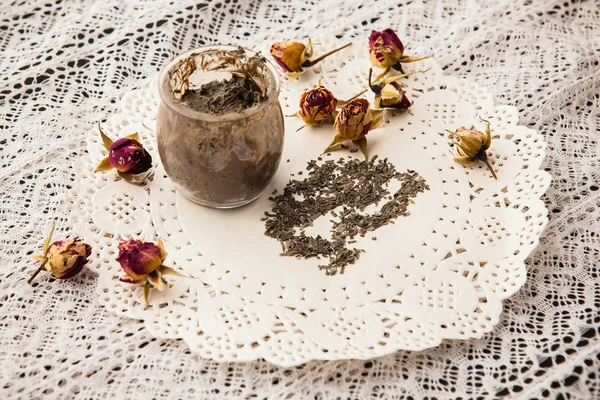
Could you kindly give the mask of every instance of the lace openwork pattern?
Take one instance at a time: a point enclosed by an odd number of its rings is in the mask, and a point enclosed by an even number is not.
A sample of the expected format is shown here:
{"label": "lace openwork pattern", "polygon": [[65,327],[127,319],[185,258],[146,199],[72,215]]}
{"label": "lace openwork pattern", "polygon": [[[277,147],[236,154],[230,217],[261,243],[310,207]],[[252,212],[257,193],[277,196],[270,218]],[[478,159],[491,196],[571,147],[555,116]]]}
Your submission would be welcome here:
{"label": "lace openwork pattern", "polygon": [[[76,221],[75,232],[104,252],[89,265],[100,273],[99,295],[102,303],[121,314],[144,320],[150,332],[160,337],[181,338],[204,357],[230,361],[262,358],[280,365],[297,365],[313,359],[371,358],[398,350],[420,350],[438,345],[444,338],[466,339],[480,337],[498,323],[502,300],[520,288],[526,280],[525,259],[536,245],[547,220],[547,210],[540,198],[550,182],[550,174],[540,170],[546,147],[541,134],[516,124],[519,119],[515,107],[495,107],[488,93],[463,79],[444,77],[438,64],[432,59],[418,66],[429,70],[426,74],[414,75],[403,82],[414,105],[410,112],[390,117],[385,127],[369,135],[373,152],[421,172],[428,180],[431,192],[419,196],[409,216],[382,230],[375,245],[368,236],[355,245],[368,250],[358,263],[343,275],[325,278],[317,268],[279,257],[278,246],[263,237],[260,218],[269,206],[264,197],[251,206],[228,213],[203,209],[177,197],[173,184],[159,167],[148,188],[132,187],[112,174],[96,174],[92,172],[104,155],[97,129],[89,130],[88,154],[76,163],[76,184],[67,201],[70,216]],[[116,281],[121,269],[114,259],[119,239],[133,236],[153,240],[157,233],[167,244],[171,256],[169,261],[197,279],[172,281],[169,290],[154,297],[149,307],[144,307],[140,288]],[[493,121],[493,149],[489,158],[500,179],[494,180],[486,168],[463,168],[453,161],[444,129],[477,122],[477,114]],[[137,132],[158,161],[153,130],[158,102],[154,83],[149,88],[130,92],[121,99],[122,111],[109,118],[104,128],[121,136]],[[356,42],[351,49],[329,60],[322,66],[323,83],[337,93],[355,93],[367,85],[368,55],[364,47]],[[292,117],[288,119],[283,163],[271,186],[282,191],[281,183],[303,163],[316,157],[331,138],[323,130],[295,132],[300,122]],[[282,99],[286,115],[293,114],[301,91],[316,84],[319,76],[313,71],[300,79],[284,80]],[[318,40],[327,52],[332,46],[324,39]],[[346,156],[336,151],[327,159]]]}
{"label": "lace openwork pattern", "polygon": [[[598,139],[600,83],[598,69],[599,2],[412,2],[403,6],[391,1],[343,2],[120,2],[106,1],[92,4],[17,2],[5,6],[0,22],[0,126],[0,179],[2,191],[0,206],[0,389],[14,398],[50,397],[169,398],[265,398],[363,398],[371,396],[458,398],[496,397],[589,399],[599,396],[598,257]],[[97,274],[93,267],[69,282],[58,282],[41,275],[31,288],[24,282],[35,267],[28,257],[40,246],[53,214],[61,219],[58,235],[68,235],[83,226],[99,225],[95,237],[107,236],[99,220],[123,233],[154,240],[155,197],[150,189],[107,191],[102,187],[123,185],[107,175],[91,175],[86,166],[100,154],[90,133],[94,123],[127,108],[152,120],[154,94],[148,88],[156,72],[171,56],[205,43],[236,42],[258,49],[277,39],[303,39],[301,35],[336,36],[339,41],[364,41],[371,29],[395,28],[416,52],[433,54],[440,67],[432,77],[446,80],[447,96],[462,95],[503,120],[496,130],[498,151],[527,161],[532,171],[542,142],[526,135],[538,131],[547,143],[544,169],[554,177],[543,199],[551,219],[537,247],[536,215],[532,207],[527,228],[517,230],[510,209],[524,215],[522,188],[536,187],[534,198],[544,191],[546,173],[523,174],[500,198],[476,193],[478,186],[463,188],[476,194],[481,207],[498,207],[508,211],[472,221],[471,245],[507,238],[502,227],[531,255],[518,263],[484,266],[491,273],[474,277],[462,263],[461,279],[484,282],[483,287],[498,287],[488,298],[504,299],[498,325],[466,323],[479,329],[475,340],[443,340],[438,348],[418,352],[400,351],[369,361],[314,361],[300,367],[277,367],[263,360],[250,363],[216,363],[189,351],[190,341],[162,340],[154,336],[177,338],[180,328],[190,323],[186,313],[200,297],[176,281],[168,294],[178,300],[164,299],[170,318],[130,315],[146,322],[114,316],[136,310],[138,299],[129,288],[114,286],[115,271]],[[437,114],[447,127],[456,100],[441,96],[427,102],[427,92],[411,91],[416,107],[411,118],[417,123]],[[77,198],[77,208],[94,208],[95,212],[81,217],[64,212],[64,199],[74,186],[90,192]],[[295,336],[272,342],[272,346],[295,351],[279,364],[294,364],[296,349],[319,349]],[[114,247],[94,240],[94,265],[113,267]],[[263,317],[262,313],[228,302],[229,321],[245,308],[237,321],[242,330],[249,319]],[[360,336],[364,315],[349,312],[339,316],[353,335]],[[220,342],[213,336],[205,341],[224,352],[237,351],[236,340]],[[136,122],[110,119],[106,127],[143,130]],[[209,284],[201,294],[206,303],[218,298]],[[364,75],[352,76],[352,60],[348,60],[348,81],[361,84]],[[498,169],[508,176],[514,162],[506,160]],[[469,181],[486,178],[483,170],[469,175]],[[337,74],[325,72],[325,79],[336,82]],[[511,133],[503,128],[522,124]],[[335,325],[319,324],[336,333]],[[450,293],[452,288],[446,285],[439,293]],[[289,86],[286,93],[305,89]],[[172,219],[167,206],[161,214]],[[105,302],[103,296],[120,301]]]}

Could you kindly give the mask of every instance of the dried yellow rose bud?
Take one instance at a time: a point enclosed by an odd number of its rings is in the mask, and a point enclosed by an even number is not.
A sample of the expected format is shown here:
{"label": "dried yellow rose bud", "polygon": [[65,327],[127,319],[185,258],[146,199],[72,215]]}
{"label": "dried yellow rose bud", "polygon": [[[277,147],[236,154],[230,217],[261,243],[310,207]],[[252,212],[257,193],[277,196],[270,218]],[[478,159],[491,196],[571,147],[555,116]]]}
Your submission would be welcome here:
{"label": "dried yellow rose bud", "polygon": [[30,278],[28,281],[29,285],[44,268],[53,275],[56,279],[68,279],[78,274],[87,262],[91,252],[91,247],[77,238],[62,240],[51,242],[55,227],[55,222],[53,219],[51,231],[46,238],[43,247],[43,254],[33,256],[34,259],[43,263]]}
{"label": "dried yellow rose bud", "polygon": [[486,150],[488,150],[492,143],[491,130],[491,124],[486,120],[481,119],[487,123],[486,133],[476,130],[472,126],[470,129],[463,127],[458,128],[453,134],[453,143],[456,148],[458,155],[453,159],[463,165],[467,165],[475,161],[481,161],[485,163],[495,179],[497,179],[497,176],[488,160]]}
{"label": "dried yellow rose bud", "polygon": [[276,42],[270,47],[270,52],[277,64],[281,67],[292,77],[297,77],[304,73],[304,68],[313,66],[327,57],[351,45],[350,43],[329,52],[313,60],[310,60],[313,54],[313,47],[309,38],[307,46],[300,42],[284,41]]}

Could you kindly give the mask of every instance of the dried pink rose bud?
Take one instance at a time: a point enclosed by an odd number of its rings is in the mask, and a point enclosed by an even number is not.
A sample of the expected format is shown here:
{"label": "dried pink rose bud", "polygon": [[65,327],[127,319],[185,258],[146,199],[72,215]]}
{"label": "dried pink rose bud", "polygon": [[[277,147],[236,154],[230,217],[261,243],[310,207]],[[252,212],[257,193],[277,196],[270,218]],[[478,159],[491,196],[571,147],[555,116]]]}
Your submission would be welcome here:
{"label": "dried pink rose bud", "polygon": [[118,247],[119,253],[116,259],[127,274],[119,280],[131,284],[144,284],[144,297],[147,305],[148,303],[149,292],[151,287],[161,291],[166,287],[165,275],[183,276],[172,268],[162,265],[166,258],[167,254],[160,239],[156,244],[139,240],[130,239],[121,241]]}
{"label": "dried pink rose bud", "polygon": [[109,152],[109,161],[111,165],[121,173],[136,175],[148,171],[152,166],[152,157],[137,140],[127,137],[116,140],[110,147]]}
{"label": "dried pink rose bud", "polygon": [[369,48],[370,58],[374,66],[384,69],[384,72],[374,80],[377,81],[388,73],[391,67],[402,72],[402,68],[401,63],[409,63],[419,61],[430,57],[428,56],[411,57],[404,55],[405,47],[394,31],[389,28],[382,31],[377,31],[373,30],[369,38]]}
{"label": "dried pink rose bud", "polygon": [[152,157],[145,149],[140,142],[139,135],[136,133],[114,141],[104,134],[99,123],[98,127],[105,147],[110,154],[100,162],[95,171],[106,171],[115,168],[120,177],[132,183],[137,183],[143,181],[148,174],[146,173],[152,168]]}
{"label": "dried pink rose bud", "polygon": [[403,55],[404,49],[404,45],[396,34],[392,29],[388,28],[383,31],[377,31],[373,30],[369,38],[369,51],[371,60],[374,65],[380,68],[386,68],[395,66]]}
{"label": "dried pink rose bud", "polygon": [[331,91],[322,86],[319,86],[303,93],[300,99],[300,110],[298,114],[306,124],[318,124],[324,121],[332,120],[338,101]]}
{"label": "dried pink rose bud", "polygon": [[296,114],[292,115],[301,118],[306,124],[298,129],[299,130],[309,125],[319,125],[325,122],[334,122],[337,113],[336,108],[342,107],[350,101],[365,93],[366,89],[358,93],[348,100],[338,100],[331,91],[324,87],[319,80],[318,86],[312,89],[305,91],[301,96],[299,105],[300,109]]}
{"label": "dried pink rose bud", "polygon": [[488,150],[492,142],[491,131],[491,125],[489,121],[481,119],[487,123],[486,133],[476,130],[472,127],[469,129],[462,127],[458,128],[453,134],[453,143],[456,148],[458,155],[453,159],[462,165],[467,165],[475,161],[481,161],[485,163],[495,179],[497,179],[497,176],[488,160],[486,150]]}
{"label": "dried pink rose bud", "polygon": [[133,239],[121,241],[118,246],[119,252],[117,260],[127,275],[127,278],[139,283],[145,281],[148,275],[152,273],[161,266],[166,258],[167,254],[162,247],[149,242],[145,242]]}
{"label": "dried pink rose bud", "polygon": [[383,125],[384,121],[384,112],[381,110],[370,110],[370,103],[365,99],[359,98],[350,101],[342,107],[336,118],[334,123],[337,133],[332,142],[323,152],[326,153],[339,147],[346,141],[350,140],[360,148],[366,159],[368,159],[366,136],[369,131],[377,128]]}
{"label": "dried pink rose bud", "polygon": [[270,53],[278,65],[284,69],[290,76],[295,77],[299,76],[304,73],[304,68],[313,66],[327,57],[351,45],[350,43],[329,52],[313,60],[310,60],[313,54],[313,48],[310,38],[307,45],[299,42],[285,41],[275,42],[270,49]]}
{"label": "dried pink rose bud", "polygon": [[64,240],[60,240],[50,243],[55,227],[55,223],[53,220],[51,231],[45,241],[43,249],[43,254],[32,257],[43,264],[38,269],[31,277],[28,281],[30,284],[41,270],[45,269],[58,279],[68,279],[78,274],[83,268],[91,254],[91,247],[77,238]]}

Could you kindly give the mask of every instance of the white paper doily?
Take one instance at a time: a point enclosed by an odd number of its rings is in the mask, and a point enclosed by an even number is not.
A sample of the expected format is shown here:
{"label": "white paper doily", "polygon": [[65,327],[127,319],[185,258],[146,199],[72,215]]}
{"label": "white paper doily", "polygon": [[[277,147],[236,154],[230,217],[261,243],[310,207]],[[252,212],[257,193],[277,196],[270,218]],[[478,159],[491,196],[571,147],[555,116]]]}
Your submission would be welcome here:
{"label": "white paper doily", "polygon": [[[540,198],[550,183],[550,175],[539,169],[545,154],[545,143],[539,133],[518,125],[518,112],[514,107],[494,106],[490,94],[468,81],[444,76],[439,65],[432,59],[408,66],[406,70],[432,68],[425,74],[417,74],[403,81],[413,106],[410,111],[388,117],[387,125],[368,134],[370,154],[389,158],[399,171],[412,168],[425,177],[432,190],[419,195],[409,209],[412,214],[380,229],[355,245],[367,251],[343,274],[329,277],[317,268],[318,261],[279,257],[280,243],[264,235],[263,212],[272,208],[267,194],[245,208],[227,211],[210,210],[191,204],[177,194],[160,166],[153,131],[158,101],[154,87],[129,92],[122,100],[122,111],[103,125],[113,137],[138,132],[154,157],[156,170],[152,183],[138,188],[117,179],[115,174],[91,172],[105,153],[96,129],[89,131],[88,154],[76,161],[77,185],[69,194],[68,209],[76,223],[75,231],[100,253],[89,265],[100,273],[98,291],[102,303],[118,314],[144,320],[149,331],[156,337],[185,339],[192,350],[210,359],[243,361],[262,358],[279,365],[296,365],[312,359],[373,358],[399,349],[420,350],[438,345],[443,338],[465,339],[481,337],[498,322],[502,300],[517,291],[526,280],[525,259],[535,247],[547,221],[547,211]],[[161,236],[170,254],[166,263],[197,279],[174,278],[165,292],[152,292],[149,306],[144,308],[141,289],[118,281],[123,272],[115,260],[119,238],[127,237],[154,241]],[[331,125],[296,131],[302,121],[287,117],[285,148],[281,167],[266,193],[281,188],[331,141],[335,130]],[[473,125],[484,128],[477,116],[491,119],[494,138],[489,157],[500,179],[494,180],[483,164],[464,168],[453,161],[444,130]],[[323,62],[323,83],[341,100],[366,87],[369,64],[367,49],[356,44]],[[295,113],[301,92],[314,86],[322,73],[315,67],[299,80],[283,79],[281,101],[285,114]],[[345,157],[352,154],[344,150],[335,152],[328,158]],[[329,47],[322,43],[317,52]]]}

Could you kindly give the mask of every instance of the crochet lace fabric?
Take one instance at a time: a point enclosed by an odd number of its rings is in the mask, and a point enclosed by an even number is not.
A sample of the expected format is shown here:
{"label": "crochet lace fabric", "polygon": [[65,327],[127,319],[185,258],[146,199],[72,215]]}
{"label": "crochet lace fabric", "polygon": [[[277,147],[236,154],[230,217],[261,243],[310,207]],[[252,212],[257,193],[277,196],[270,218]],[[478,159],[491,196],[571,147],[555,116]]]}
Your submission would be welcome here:
{"label": "crochet lace fabric", "polygon": [[[371,397],[414,398],[552,398],[589,399],[600,396],[600,300],[598,220],[600,202],[598,125],[600,121],[600,1],[416,1],[400,4],[390,1],[269,1],[155,2],[107,0],[89,3],[16,1],[3,5],[0,28],[0,391],[3,398],[190,398],[275,398],[362,399]],[[522,124],[543,133],[548,144],[545,168],[554,178],[545,198],[551,219],[538,247],[528,259],[528,281],[521,290],[504,302],[504,311],[497,327],[480,340],[444,341],[440,347],[420,352],[401,352],[369,361],[313,361],[300,367],[280,368],[263,361],[248,363],[216,363],[192,354],[184,342],[152,338],[141,322],[115,316],[98,304],[96,274],[89,270],[64,283],[42,273],[30,287],[25,281],[37,266],[30,256],[38,253],[53,215],[60,221],[56,237],[69,234],[69,218],[62,203],[75,180],[71,164],[85,151],[85,137],[91,126],[118,110],[121,94],[147,84],[170,58],[185,50],[209,43],[235,43],[257,48],[279,39],[306,40],[306,35],[332,35],[343,41],[365,41],[371,30],[393,27],[405,41],[429,51],[445,69],[444,74],[467,78],[493,93],[495,103],[518,107]]]}

